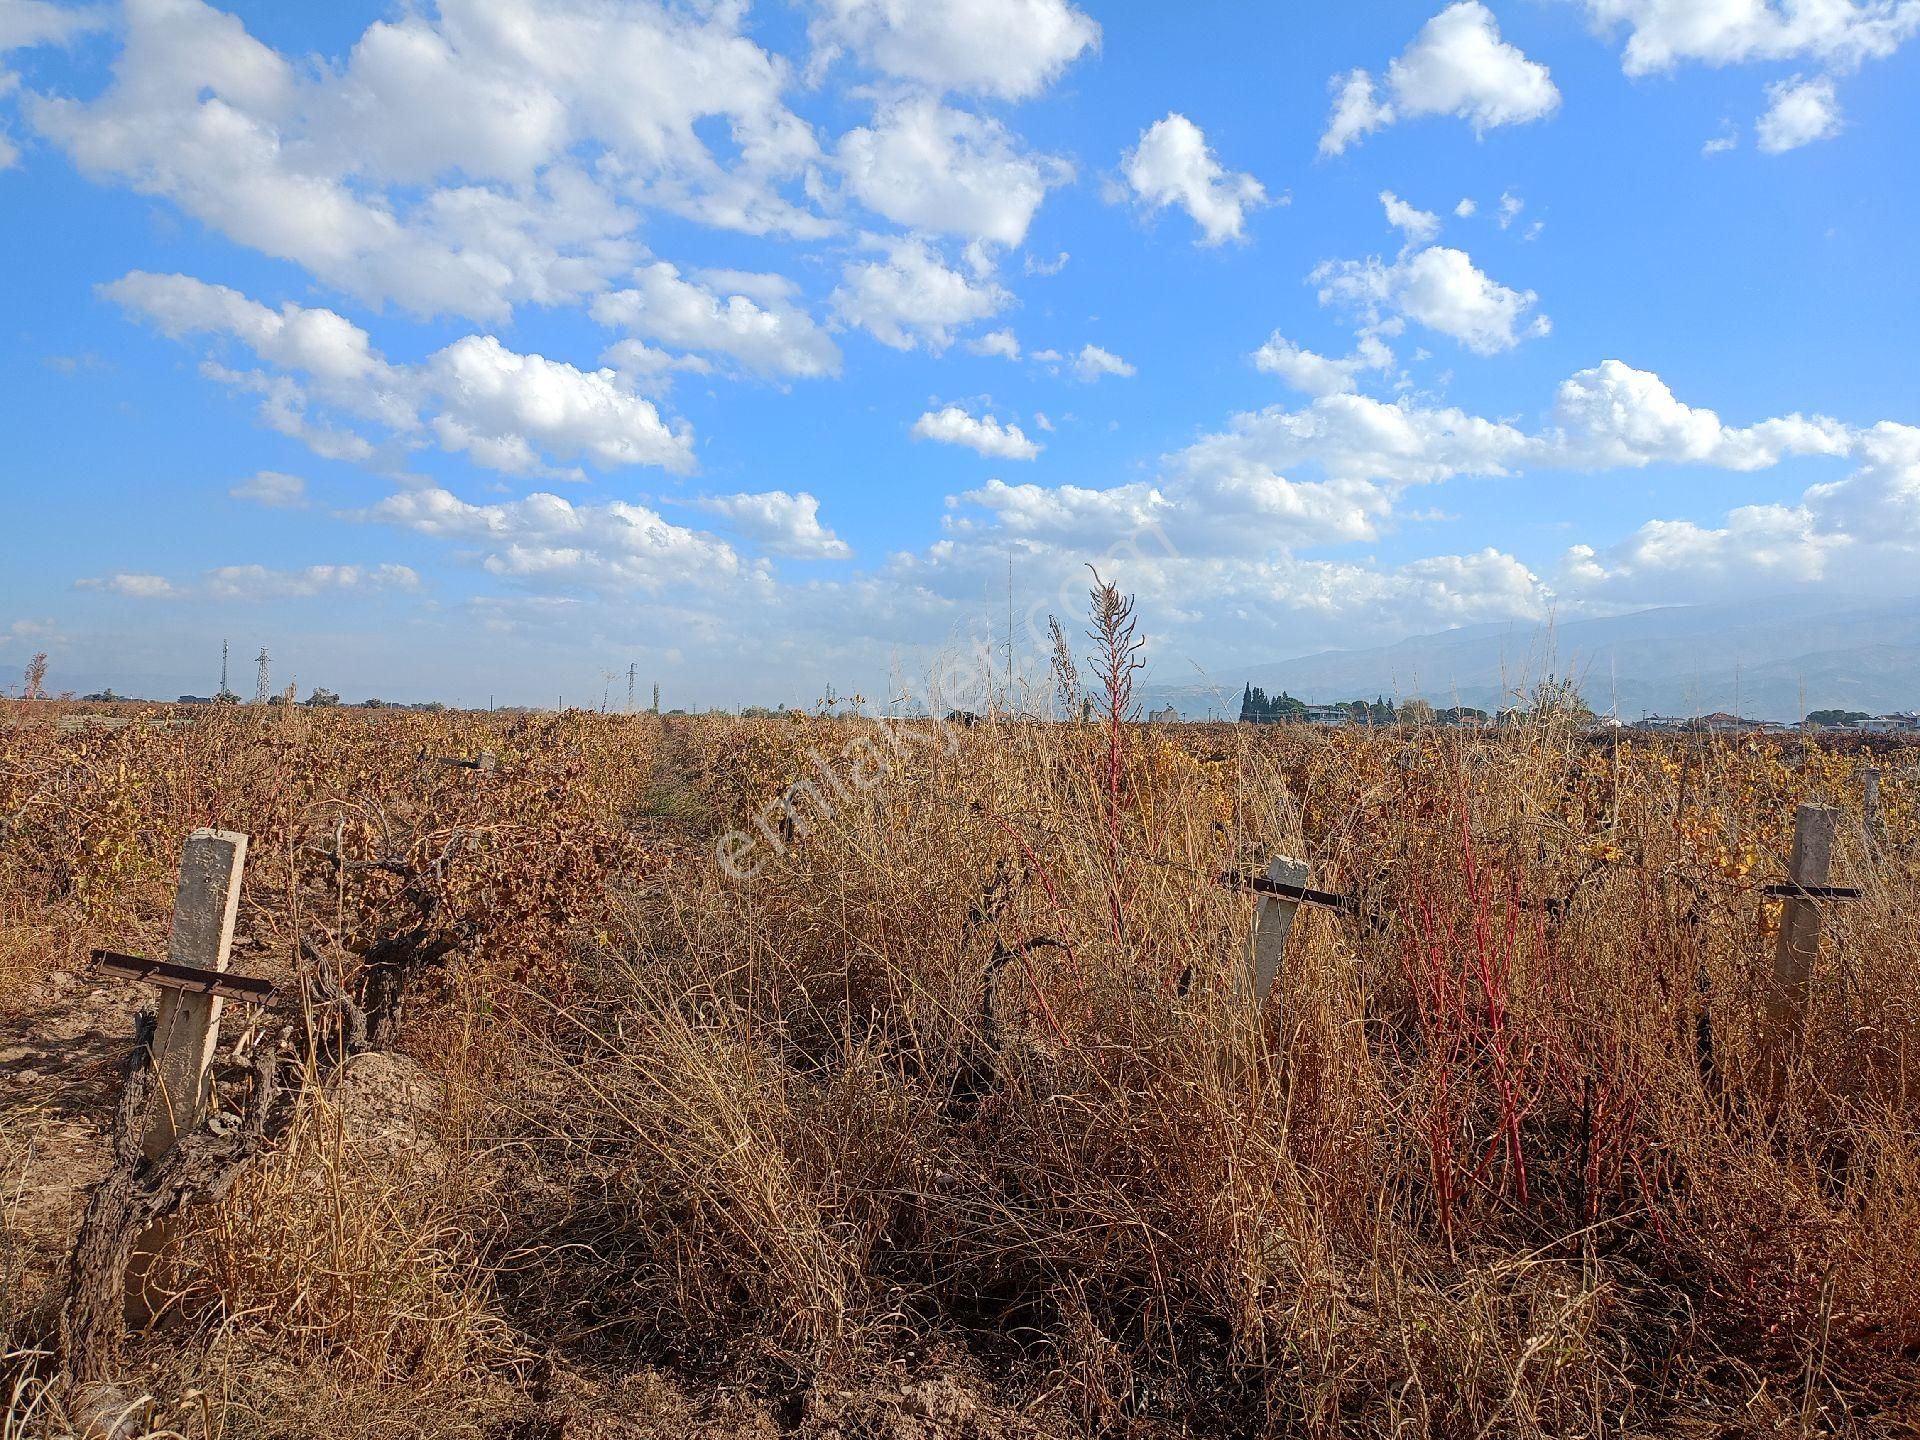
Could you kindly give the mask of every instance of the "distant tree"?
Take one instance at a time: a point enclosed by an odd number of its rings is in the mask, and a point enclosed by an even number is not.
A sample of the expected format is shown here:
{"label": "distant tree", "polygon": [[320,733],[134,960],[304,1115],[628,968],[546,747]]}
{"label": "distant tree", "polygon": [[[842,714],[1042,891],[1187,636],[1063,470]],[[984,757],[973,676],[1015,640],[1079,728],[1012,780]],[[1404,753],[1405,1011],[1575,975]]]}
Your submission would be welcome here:
{"label": "distant tree", "polygon": [[1576,681],[1571,678],[1559,678],[1549,675],[1536,685],[1525,707],[1531,719],[1570,724],[1583,724],[1593,720],[1595,715],[1581,695]]}
{"label": "distant tree", "polygon": [[1806,717],[1807,722],[1817,725],[1828,726],[1859,723],[1871,717],[1865,712],[1840,709],[1822,709],[1809,712]]}
{"label": "distant tree", "polygon": [[1398,718],[1403,723],[1419,725],[1426,725],[1434,723],[1435,711],[1431,703],[1421,698],[1413,698],[1402,703],[1398,708]]}
{"label": "distant tree", "polygon": [[315,687],[305,702],[305,706],[317,708],[335,707],[340,704],[340,697],[337,693],[323,687]]}
{"label": "distant tree", "polygon": [[411,707],[415,710],[426,713],[443,713],[447,708],[444,702],[434,701],[421,702]]}
{"label": "distant tree", "polygon": [[[750,705],[741,708],[738,713],[741,718],[762,719],[772,718],[776,713],[773,709],[760,705]],[[683,712],[669,712],[673,713],[685,713]]]}
{"label": "distant tree", "polygon": [[1303,720],[1307,712],[1307,704],[1284,691],[1277,696],[1269,698],[1262,688],[1249,685],[1245,689],[1239,718],[1244,723],[1274,723]]}
{"label": "distant tree", "polygon": [[383,700],[375,697],[362,702],[363,708],[376,709],[385,708],[387,703]]}
{"label": "distant tree", "polygon": [[81,698],[88,703],[114,703],[120,701],[124,698],[113,691],[110,686],[101,691],[85,695]]}
{"label": "distant tree", "polygon": [[291,702],[284,693],[276,693],[269,696],[266,703],[270,707],[283,708],[289,706]]}
{"label": "distant tree", "polygon": [[1377,696],[1374,701],[1356,700],[1351,705],[1356,723],[1370,725],[1389,725],[1395,722],[1397,712],[1395,706],[1383,696]]}

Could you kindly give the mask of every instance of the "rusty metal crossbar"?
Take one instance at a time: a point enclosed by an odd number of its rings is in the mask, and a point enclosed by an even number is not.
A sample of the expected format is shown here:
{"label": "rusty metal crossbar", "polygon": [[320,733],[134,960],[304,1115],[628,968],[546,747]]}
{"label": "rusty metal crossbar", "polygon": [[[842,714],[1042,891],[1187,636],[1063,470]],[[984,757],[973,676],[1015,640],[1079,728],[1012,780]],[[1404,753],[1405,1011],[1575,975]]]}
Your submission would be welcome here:
{"label": "rusty metal crossbar", "polygon": [[102,973],[118,978],[140,980],[169,989],[192,993],[210,994],[245,1003],[265,1004],[275,992],[275,986],[267,980],[185,965],[175,962],[134,956],[103,950],[94,950],[91,959]]}
{"label": "rusty metal crossbar", "polygon": [[1330,909],[1346,914],[1359,914],[1357,902],[1350,896],[1228,870],[1219,875],[1217,883],[1230,887],[1247,889],[1289,900]]}
{"label": "rusty metal crossbar", "polygon": [[1863,897],[1863,891],[1856,887],[1789,883],[1767,885],[1762,892],[1766,897],[1815,901],[1837,901],[1856,900]]}
{"label": "rusty metal crossbar", "polygon": [[483,751],[476,757],[434,757],[434,763],[447,767],[469,769],[485,772],[493,772],[497,767],[497,759],[493,751]]}

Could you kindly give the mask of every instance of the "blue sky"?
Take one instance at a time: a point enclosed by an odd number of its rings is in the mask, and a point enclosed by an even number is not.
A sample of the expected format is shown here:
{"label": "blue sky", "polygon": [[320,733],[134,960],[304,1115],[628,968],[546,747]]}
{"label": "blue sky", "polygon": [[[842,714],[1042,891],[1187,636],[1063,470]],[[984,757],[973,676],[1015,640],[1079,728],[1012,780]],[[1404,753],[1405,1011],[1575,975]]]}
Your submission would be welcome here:
{"label": "blue sky", "polygon": [[0,464],[0,675],[47,649],[55,684],[162,695],[213,688],[221,639],[276,655],[276,681],[409,698],[598,701],[609,670],[661,680],[669,704],[808,703],[831,686],[878,696],[1004,625],[1011,553],[1023,664],[1049,611],[1069,616],[1091,561],[1138,593],[1156,675],[1174,682],[1312,651],[1490,620],[1522,621],[1795,591],[1896,598],[1920,591],[1920,392],[1915,385],[1919,0],[1532,0],[1528,3],[1079,5],[1063,0],[814,0],[810,3],[488,0],[389,6],[0,1],[0,231],[7,452]]}

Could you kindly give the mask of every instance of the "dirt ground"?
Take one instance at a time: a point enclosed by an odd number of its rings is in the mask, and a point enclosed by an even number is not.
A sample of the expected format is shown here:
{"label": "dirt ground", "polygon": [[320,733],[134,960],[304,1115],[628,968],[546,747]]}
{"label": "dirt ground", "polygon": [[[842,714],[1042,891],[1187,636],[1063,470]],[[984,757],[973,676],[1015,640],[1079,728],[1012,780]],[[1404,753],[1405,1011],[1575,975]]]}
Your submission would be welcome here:
{"label": "dirt ground", "polygon": [[44,976],[24,1013],[8,1018],[0,1030],[0,1297],[0,1341],[42,1330],[59,1283],[61,1271],[90,1188],[106,1170],[109,1157],[107,1131],[132,1040],[136,1013],[146,999],[135,987],[56,970]]}
{"label": "dirt ground", "polygon": [[[110,1165],[109,1128],[139,1010],[153,998],[143,987],[67,970],[46,974],[23,1011],[9,1018],[0,1045],[0,1353],[53,1334],[65,1281],[65,1265],[88,1195]],[[800,1440],[988,1440],[1052,1434],[996,1399],[966,1355],[940,1352],[926,1355],[914,1374],[873,1375],[777,1401],[722,1385],[696,1393],[667,1372],[646,1367],[627,1373],[588,1373],[550,1356],[506,1433],[518,1440]],[[356,1147],[407,1163],[436,1164],[431,1133],[440,1086],[417,1062],[400,1053],[374,1051],[354,1056],[333,1078],[328,1098]],[[135,1393],[119,1384],[72,1401],[110,1418]],[[127,1380],[137,1384],[144,1369],[135,1346]],[[245,1024],[230,1011],[225,1030]]]}

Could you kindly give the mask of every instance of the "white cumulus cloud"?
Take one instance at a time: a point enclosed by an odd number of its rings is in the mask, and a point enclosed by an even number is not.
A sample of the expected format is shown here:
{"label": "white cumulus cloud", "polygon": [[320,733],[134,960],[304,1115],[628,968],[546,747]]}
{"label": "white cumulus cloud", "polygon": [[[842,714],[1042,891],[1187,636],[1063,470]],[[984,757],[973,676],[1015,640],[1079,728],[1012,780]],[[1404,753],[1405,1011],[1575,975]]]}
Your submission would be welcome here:
{"label": "white cumulus cloud", "polygon": [[1433,245],[1386,264],[1378,259],[1324,262],[1312,274],[1322,303],[1340,301],[1360,311],[1374,324],[1386,317],[1403,317],[1454,338],[1477,354],[1492,354],[1515,347],[1523,338],[1547,334],[1550,326],[1546,316],[1533,313],[1538,298],[1534,291],[1516,291],[1495,281],[1476,268],[1465,251]]}
{"label": "white cumulus cloud", "polygon": [[1001,329],[984,334],[969,342],[967,348],[976,354],[996,356],[1016,361],[1021,358],[1021,344],[1012,329]]}
{"label": "white cumulus cloud", "polygon": [[539,474],[550,470],[543,456],[566,460],[583,456],[603,468],[645,463],[683,472],[694,467],[692,431],[669,424],[611,368],[586,372],[566,363],[510,351],[493,336],[468,335],[413,366],[391,365],[373,346],[366,332],[335,312],[286,302],[277,311],[234,290],[188,277],[136,271],[100,288],[102,294],[177,338],[200,333],[236,339],[279,373],[233,371],[210,360],[207,372],[231,385],[263,394],[262,418],[330,458],[367,460],[375,448],[360,433],[308,418],[313,402],[361,422],[372,422],[407,446],[429,433],[449,452],[467,452],[479,465],[512,473]]}
{"label": "white cumulus cloud", "polygon": [[471,452],[478,463],[512,473],[540,473],[536,450],[565,459],[582,454],[603,469],[645,463],[683,471],[693,468],[691,432],[670,430],[652,403],[629,390],[612,370],[582,371],[567,363],[510,351],[492,336],[469,336],[434,354],[423,371],[441,406],[432,423],[445,449]]}
{"label": "white cumulus cloud", "polygon": [[1831,78],[1806,79],[1796,76],[1768,87],[1769,108],[1755,125],[1758,148],[1765,154],[1778,154],[1837,134],[1843,122]]}
{"label": "white cumulus cloud", "polygon": [[806,492],[792,493],[780,490],[704,497],[691,502],[699,508],[727,518],[735,529],[769,552],[802,559],[847,559],[853,557],[852,547],[819,521],[817,498]]}
{"label": "white cumulus cloud", "polygon": [[[504,321],[517,305],[577,303],[633,263],[641,208],[659,207],[728,229],[820,235],[828,224],[781,193],[819,158],[813,130],[784,104],[787,65],[740,34],[741,6],[682,7],[641,0],[615,7],[588,0],[528,0],[508,11],[480,0],[453,0],[372,23],[340,64],[291,59],[250,34],[241,19],[197,0],[128,0],[112,84],[94,98],[31,95],[29,120],[88,176],[161,198],[239,244],[298,264],[324,284],[373,304],[391,300],[414,312]],[[710,129],[724,136],[724,157],[702,137]]]}
{"label": "white cumulus cloud", "polygon": [[985,456],[1014,460],[1032,460],[1038,456],[1042,447],[1027,437],[1017,424],[998,422],[991,413],[977,418],[960,406],[950,405],[938,411],[922,413],[912,428],[912,437],[970,448]]}
{"label": "white cumulus cloud", "polygon": [[1435,214],[1421,210],[1402,200],[1390,190],[1383,190],[1379,196],[1389,223],[1402,231],[1408,245],[1423,245],[1437,236],[1441,227],[1439,219]]}
{"label": "white cumulus cloud", "polygon": [[849,263],[843,270],[842,281],[831,298],[835,311],[844,322],[863,328],[891,349],[910,350],[922,343],[935,352],[947,348],[960,328],[998,313],[1011,299],[1003,289],[989,279],[973,279],[947,265],[932,245],[918,236],[875,241],[885,258]]}
{"label": "white cumulus cloud", "polygon": [[1137,374],[1136,367],[1118,355],[1087,342],[1073,358],[1074,375],[1083,382],[1092,383],[1105,376],[1128,378]]}
{"label": "white cumulus cloud", "polygon": [[1227,171],[1213,154],[1201,129],[1185,116],[1173,111],[1144,131],[1137,146],[1122,157],[1122,173],[1137,199],[1151,210],[1177,205],[1188,213],[1203,232],[1199,243],[1210,245],[1241,239],[1247,211],[1268,203],[1264,186],[1250,174]]}
{"label": "white cumulus cloud", "polygon": [[1100,28],[1092,19],[1063,0],[814,0],[815,17],[809,29],[823,61],[846,48],[881,72],[942,90],[971,91],[1008,99],[1028,99],[1049,85],[1072,61],[1099,42]]}
{"label": "white cumulus cloud", "polygon": [[1011,246],[1020,245],[1048,189],[1071,179],[1072,167],[1055,158],[1021,153],[1011,133],[999,122],[919,97],[885,106],[872,126],[852,130],[840,140],[838,157],[848,190],[868,209],[910,229]]}
{"label": "white cumulus cloud", "polygon": [[[1740,63],[1798,61],[1816,64],[1827,73],[1810,79],[1799,75],[1768,85],[1769,107],[1756,126],[1761,152],[1773,155],[1836,134],[1842,121],[1832,76],[1892,55],[1920,31],[1920,0],[1583,0],[1596,29],[1609,33],[1625,27],[1622,69],[1634,76],[1670,71],[1687,62],[1719,67]],[[1706,143],[1707,155],[1732,148],[1733,140],[1724,136]]]}
{"label": "white cumulus cloud", "polygon": [[839,374],[841,356],[835,344],[792,299],[796,287],[778,275],[725,274],[712,277],[724,287],[731,281],[736,293],[728,294],[683,276],[677,266],[657,261],[633,272],[633,286],[599,295],[591,304],[591,315],[600,322],[676,348],[726,356],[754,374],[772,377],[814,378]]}
{"label": "white cumulus cloud", "polygon": [[1342,358],[1331,358],[1301,347],[1276,330],[1252,356],[1257,369],[1277,376],[1292,388],[1314,397],[1354,391],[1361,373],[1390,369],[1394,357],[1389,347],[1376,336],[1370,334],[1361,336],[1354,353]]}
{"label": "white cumulus cloud", "polygon": [[1622,66],[1631,76],[1663,71],[1688,61],[1717,66],[1752,61],[1809,58],[1844,67],[1887,56],[1920,30],[1920,7],[1907,0],[1700,0],[1584,0],[1589,16],[1604,30],[1625,25],[1628,35]]}
{"label": "white cumulus cloud", "polygon": [[1787,455],[1844,455],[1853,443],[1847,428],[1825,417],[1805,418],[1798,414],[1764,420],[1746,428],[1727,428],[1713,410],[1689,406],[1677,398],[1659,376],[1610,358],[1563,381],[1556,395],[1555,414],[1568,433],[1563,449],[1565,460],[1590,468],[1643,465],[1656,461],[1705,464],[1740,472],[1771,467]]}
{"label": "white cumulus cloud", "polygon": [[1338,155],[1367,134],[1403,119],[1444,114],[1467,120],[1479,134],[1496,127],[1540,120],[1554,113],[1562,100],[1546,66],[1527,58],[1518,48],[1502,39],[1494,14],[1479,0],[1459,0],[1431,18],[1405,50],[1389,64],[1383,87],[1363,68],[1334,78],[1335,103],[1319,147],[1322,154]]}
{"label": "white cumulus cloud", "polygon": [[442,488],[401,490],[352,517],[456,542],[477,551],[481,567],[488,573],[538,588],[576,588],[654,593],[672,584],[703,588],[740,578],[744,567],[733,547],[710,535],[671,523],[646,506],[623,501],[575,505],[551,493],[536,493],[519,500],[480,505],[468,503]]}

